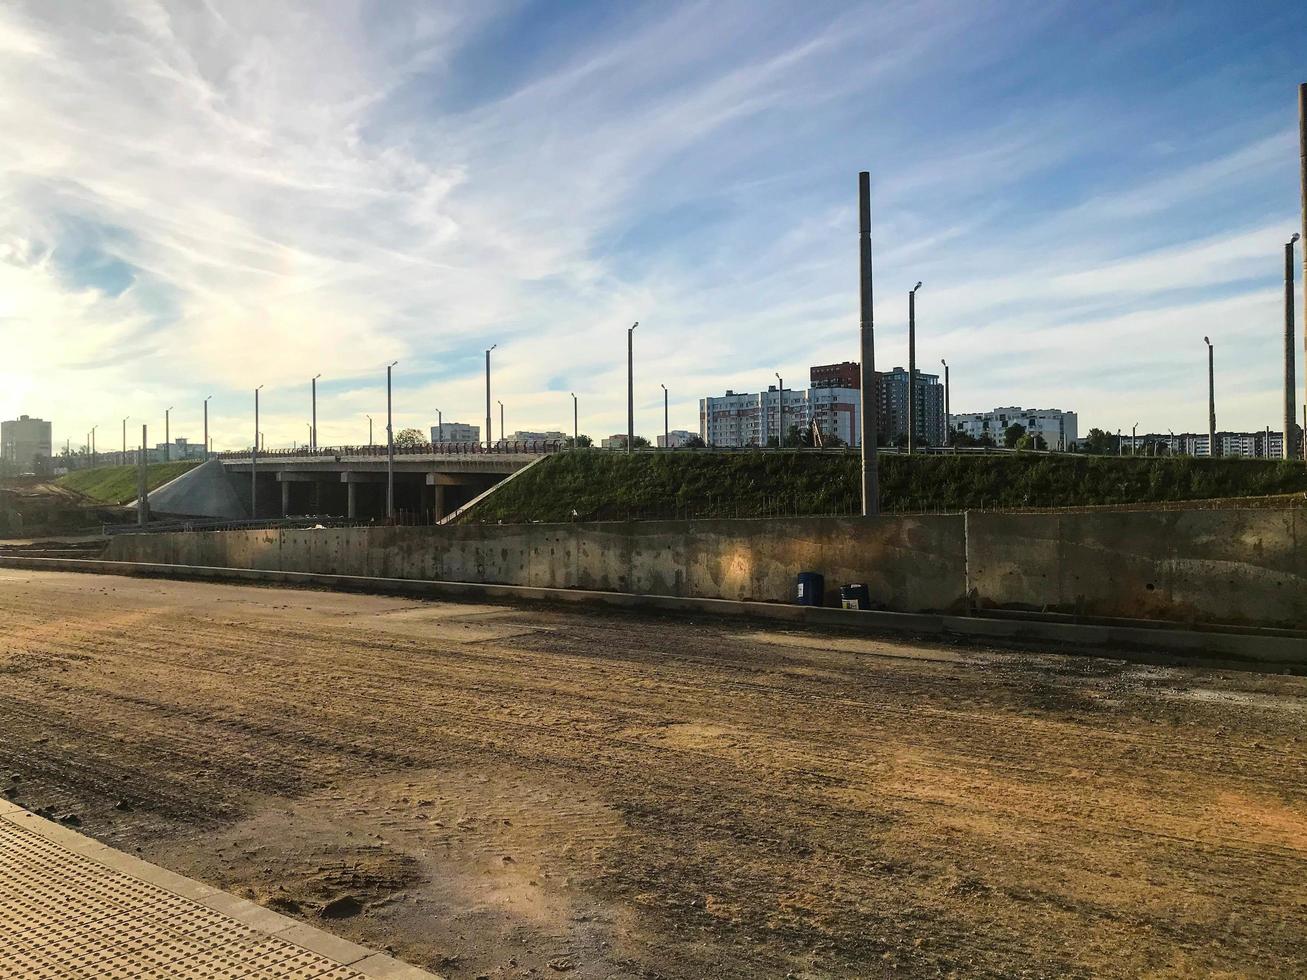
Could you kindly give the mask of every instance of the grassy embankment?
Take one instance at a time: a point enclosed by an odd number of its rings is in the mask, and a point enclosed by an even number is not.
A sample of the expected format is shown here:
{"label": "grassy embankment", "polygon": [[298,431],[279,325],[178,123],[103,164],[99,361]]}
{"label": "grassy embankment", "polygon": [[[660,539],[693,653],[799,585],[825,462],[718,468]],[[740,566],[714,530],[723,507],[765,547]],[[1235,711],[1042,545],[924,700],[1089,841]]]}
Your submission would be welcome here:
{"label": "grassy embankment", "polygon": [[[566,452],[548,458],[502,488],[463,518],[464,522],[557,522],[599,520],[853,514],[859,510],[859,467],[858,453],[718,452],[703,450],[667,453]],[[884,512],[1126,504],[1259,496],[1307,491],[1307,468],[1300,464],[1239,459],[1125,458],[1062,454],[924,455],[911,457],[885,454],[880,459],[881,501]]]}
{"label": "grassy embankment", "polygon": [[[114,466],[73,471],[58,479],[56,484],[81,494],[93,502],[115,505],[125,504],[135,499],[138,491],[139,469],[135,466]],[[151,464],[147,465],[147,483],[149,490],[153,490],[174,479],[199,464],[199,459]]]}

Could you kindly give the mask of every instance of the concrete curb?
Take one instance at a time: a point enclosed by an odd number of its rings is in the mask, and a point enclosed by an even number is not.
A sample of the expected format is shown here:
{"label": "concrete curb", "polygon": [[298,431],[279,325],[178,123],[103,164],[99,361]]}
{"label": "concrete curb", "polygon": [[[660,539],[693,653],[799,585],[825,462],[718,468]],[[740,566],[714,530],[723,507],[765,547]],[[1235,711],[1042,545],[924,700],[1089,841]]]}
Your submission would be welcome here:
{"label": "concrete curb", "polygon": [[1114,656],[1123,650],[1149,650],[1175,656],[1270,665],[1307,667],[1307,639],[1291,637],[1145,627],[1074,624],[947,615],[854,610],[723,599],[634,594],[479,583],[337,575],[318,573],[81,559],[0,557],[0,568],[65,571],[134,576],[266,583],[318,587],[335,590],[434,598],[496,599],[588,603],[613,607],[752,618],[803,625],[828,626],[867,632],[907,632],[915,634],[966,637],[994,641],[1054,643],[1094,649],[1110,647]]}
{"label": "concrete curb", "polygon": [[[0,820],[37,835],[64,849],[105,868],[157,887],[219,914],[253,930],[285,941],[373,980],[442,980],[439,976],[335,936],[296,920],[112,848],[7,801],[0,800]],[[77,922],[69,922],[69,929],[76,932]]]}

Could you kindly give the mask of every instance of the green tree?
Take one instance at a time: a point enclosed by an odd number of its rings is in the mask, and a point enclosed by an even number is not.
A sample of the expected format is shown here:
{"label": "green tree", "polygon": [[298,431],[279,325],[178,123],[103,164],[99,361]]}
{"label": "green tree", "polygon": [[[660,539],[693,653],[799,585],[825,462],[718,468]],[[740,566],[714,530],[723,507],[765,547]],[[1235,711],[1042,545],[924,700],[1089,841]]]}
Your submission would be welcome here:
{"label": "green tree", "polygon": [[406,428],[399,431],[394,438],[395,447],[406,448],[411,448],[421,446],[426,444],[427,440],[421,431],[415,428]]}
{"label": "green tree", "polygon": [[705,441],[697,434],[691,436],[682,443],[682,448],[690,448],[695,449],[706,448]]}
{"label": "green tree", "polygon": [[576,438],[568,437],[564,440],[564,448],[588,448],[593,445],[593,441],[591,437],[585,434],[579,434]]}
{"label": "green tree", "polygon": [[1118,441],[1115,435],[1099,428],[1091,428],[1085,440],[1084,449],[1085,453],[1104,455],[1118,453]]}
{"label": "green tree", "polygon": [[1021,439],[1026,435],[1026,427],[1018,423],[1013,423],[1004,430],[1004,445],[1008,448],[1016,448]]}

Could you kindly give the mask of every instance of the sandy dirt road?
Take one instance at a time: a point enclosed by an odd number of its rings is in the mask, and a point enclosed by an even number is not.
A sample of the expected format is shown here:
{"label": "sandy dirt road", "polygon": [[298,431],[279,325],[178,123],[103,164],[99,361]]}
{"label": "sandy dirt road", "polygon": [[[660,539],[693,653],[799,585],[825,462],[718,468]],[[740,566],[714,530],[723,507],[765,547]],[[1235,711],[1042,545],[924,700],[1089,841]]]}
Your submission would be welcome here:
{"label": "sandy dirt road", "polygon": [[770,629],[733,622],[528,606],[428,602],[256,587],[0,570],[0,786],[20,804],[77,820],[89,835],[453,977],[1174,976],[1307,976],[1307,679]]}

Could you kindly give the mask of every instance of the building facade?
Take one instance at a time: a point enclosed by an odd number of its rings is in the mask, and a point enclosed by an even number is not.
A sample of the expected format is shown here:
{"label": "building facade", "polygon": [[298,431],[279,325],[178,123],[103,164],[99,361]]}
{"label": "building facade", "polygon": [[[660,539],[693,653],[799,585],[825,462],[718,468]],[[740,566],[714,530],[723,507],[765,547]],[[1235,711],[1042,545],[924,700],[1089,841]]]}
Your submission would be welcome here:
{"label": "building facade", "polygon": [[1069,450],[1078,438],[1077,413],[1055,409],[1026,409],[1014,406],[997,408],[988,412],[955,414],[949,416],[949,425],[953,431],[963,433],[977,439],[989,438],[998,446],[1003,446],[1005,430],[1013,424],[1021,424],[1029,434],[1041,436],[1049,450]]}
{"label": "building facade", "polygon": [[452,422],[432,426],[430,430],[431,442],[435,444],[448,443],[478,443],[480,439],[480,426],[462,423]]}
{"label": "building facade", "polygon": [[861,401],[860,392],[857,388],[830,387],[780,390],[773,384],[765,392],[739,393],[728,390],[725,395],[700,399],[700,436],[707,445],[724,448],[763,447],[772,439],[779,439],[783,427],[787,435],[793,428],[806,432],[815,421],[823,437],[836,436],[847,445],[860,445],[859,416]]}
{"label": "building facade", "polygon": [[835,364],[819,365],[810,367],[810,387],[815,389],[822,388],[835,388],[860,389],[860,362],[845,361]]}
{"label": "building facade", "polygon": [[[1188,455],[1198,457],[1212,456],[1208,433],[1198,433],[1160,434],[1152,433],[1133,436],[1123,434],[1120,441],[1123,453]],[[1283,457],[1283,433],[1274,429],[1250,432],[1217,432],[1218,455],[1225,457],[1278,459]]]}
{"label": "building facade", "polygon": [[0,422],[0,459],[9,467],[19,472],[35,472],[52,457],[52,422],[21,415],[18,419]]}
{"label": "building facade", "polygon": [[[570,437],[561,431],[533,431],[519,430],[511,433],[506,437],[507,443],[545,443],[562,442]],[[505,441],[500,439],[501,443]]]}
{"label": "building facade", "polygon": [[[915,377],[914,442],[920,445],[940,446],[944,444],[947,424],[944,407],[944,390],[938,375],[917,371]],[[879,406],[879,427],[883,437],[892,444],[907,436],[908,426],[909,372],[900,366],[889,371],[875,373]]]}
{"label": "building facade", "polygon": [[685,446],[690,439],[697,437],[698,434],[685,430],[671,430],[666,436],[658,434],[656,443],[659,448],[681,448]]}

